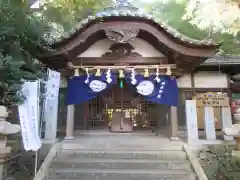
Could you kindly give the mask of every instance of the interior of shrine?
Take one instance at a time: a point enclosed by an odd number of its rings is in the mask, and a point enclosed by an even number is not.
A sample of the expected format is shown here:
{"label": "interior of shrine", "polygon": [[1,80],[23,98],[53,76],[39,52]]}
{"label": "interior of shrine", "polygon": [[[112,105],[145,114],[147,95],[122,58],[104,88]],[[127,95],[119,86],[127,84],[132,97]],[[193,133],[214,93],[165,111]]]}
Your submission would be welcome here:
{"label": "interior of shrine", "polygon": [[[158,118],[161,118],[161,124],[162,128],[165,128],[167,121],[169,111],[169,107],[148,101],[144,99],[144,97],[133,91],[125,81],[124,79],[118,79],[118,83],[112,87],[107,91],[99,95],[93,99],[88,102],[88,108],[89,110],[85,112],[86,117],[87,121],[82,128],[80,124],[79,128],[90,129],[105,129],[110,127],[113,119],[115,112],[124,112],[124,116],[125,118],[126,124],[132,124],[134,130],[149,130],[147,129],[153,130],[155,129]],[[78,123],[78,120],[76,120],[76,127]]]}

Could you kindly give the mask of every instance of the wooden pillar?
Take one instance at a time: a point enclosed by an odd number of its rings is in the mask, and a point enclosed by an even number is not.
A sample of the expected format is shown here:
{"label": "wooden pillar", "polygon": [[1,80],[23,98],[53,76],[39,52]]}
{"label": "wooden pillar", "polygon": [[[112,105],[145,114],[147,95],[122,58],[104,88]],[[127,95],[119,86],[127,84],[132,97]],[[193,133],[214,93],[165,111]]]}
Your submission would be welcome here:
{"label": "wooden pillar", "polygon": [[90,109],[89,108],[89,101],[88,101],[84,103],[84,129],[87,129],[88,127],[89,112]]}
{"label": "wooden pillar", "polygon": [[74,118],[75,106],[73,105],[68,105],[67,108],[67,115],[66,130],[66,135],[65,140],[73,140],[74,138]]}
{"label": "wooden pillar", "polygon": [[236,137],[236,148],[239,152],[240,150],[240,137]]}
{"label": "wooden pillar", "polygon": [[170,129],[171,127],[170,131],[171,131],[170,135],[170,139],[173,140],[179,140],[178,136],[177,138],[178,128],[178,118],[177,107],[175,106],[171,106],[170,109],[170,122],[171,126]]}

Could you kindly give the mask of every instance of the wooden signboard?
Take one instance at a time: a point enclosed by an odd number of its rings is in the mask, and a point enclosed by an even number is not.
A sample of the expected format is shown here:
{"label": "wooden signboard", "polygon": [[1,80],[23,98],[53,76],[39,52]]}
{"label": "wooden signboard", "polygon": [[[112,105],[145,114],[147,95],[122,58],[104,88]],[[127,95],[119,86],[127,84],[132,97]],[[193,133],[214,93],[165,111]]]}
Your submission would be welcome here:
{"label": "wooden signboard", "polygon": [[205,115],[204,109],[208,108],[213,109],[214,113],[213,112],[214,118],[215,128],[218,129],[222,129],[223,125],[222,120],[222,109],[225,108],[229,109],[230,105],[228,96],[212,92],[208,92],[206,93],[201,93],[197,94],[197,96],[192,99],[195,99],[196,101],[197,112],[198,120],[198,128],[201,129],[205,129],[205,125],[206,125],[204,121]]}
{"label": "wooden signboard", "polygon": [[228,107],[230,106],[229,101],[229,99],[227,95],[225,95],[214,93],[210,93],[210,92],[208,93],[202,93],[197,95],[196,98],[196,104],[197,102],[196,106],[201,108],[208,107],[218,108],[221,107]]}

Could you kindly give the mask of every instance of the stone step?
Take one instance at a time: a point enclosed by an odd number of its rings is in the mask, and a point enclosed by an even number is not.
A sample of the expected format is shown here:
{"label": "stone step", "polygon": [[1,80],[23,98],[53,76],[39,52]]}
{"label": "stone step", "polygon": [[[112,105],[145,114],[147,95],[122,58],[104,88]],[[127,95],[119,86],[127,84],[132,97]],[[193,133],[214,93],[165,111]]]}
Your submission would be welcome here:
{"label": "stone step", "polygon": [[66,160],[77,159],[88,158],[107,159],[121,159],[146,160],[186,160],[187,157],[185,152],[181,151],[116,151],[96,150],[84,150],[72,151],[68,150],[70,151],[63,151],[59,152],[58,157],[59,159]]}
{"label": "stone step", "polygon": [[169,171],[171,170],[142,170],[144,169],[138,170],[129,170],[125,169],[125,170],[99,169],[89,169],[67,168],[60,168],[58,169],[51,169],[50,172],[51,172],[48,177],[49,180],[196,180],[196,176],[194,173],[190,173],[185,171],[179,170]]}
{"label": "stone step", "polygon": [[[142,150],[154,150],[159,151],[166,150],[164,151],[171,150],[180,151],[183,149],[182,145],[183,144],[179,142],[177,143],[165,141],[164,142],[160,141],[158,142],[154,141],[150,142],[146,141],[147,142],[141,142],[141,141],[137,139],[135,141],[131,140],[129,143],[126,139],[124,142],[113,142],[114,141],[107,142],[105,142],[109,140],[106,139],[106,141],[98,142],[98,141],[90,143],[85,142],[75,143],[64,142],[61,148],[64,150],[82,150],[89,149],[96,150],[94,149],[109,150],[131,150],[133,151],[137,149]],[[122,139],[118,140],[120,141]]]}
{"label": "stone step", "polygon": [[59,160],[57,157],[52,163],[51,167],[55,169],[62,168],[68,168],[91,169],[142,169],[147,169],[151,170],[152,169],[181,170],[186,170],[191,171],[191,165],[189,161],[185,160],[178,160],[180,161],[174,160],[169,161],[165,160],[131,160],[127,159],[123,160],[115,159],[99,159],[89,158],[81,159],[63,160],[65,159]]}

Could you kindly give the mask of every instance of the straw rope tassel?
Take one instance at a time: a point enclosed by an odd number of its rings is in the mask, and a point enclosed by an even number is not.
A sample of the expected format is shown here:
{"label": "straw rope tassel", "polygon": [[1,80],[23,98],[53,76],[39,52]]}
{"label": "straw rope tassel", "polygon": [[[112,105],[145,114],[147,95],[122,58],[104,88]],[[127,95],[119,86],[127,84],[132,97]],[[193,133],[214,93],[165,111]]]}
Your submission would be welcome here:
{"label": "straw rope tassel", "polygon": [[146,71],[144,73],[144,77],[149,77],[149,70],[147,69],[143,70]]}
{"label": "straw rope tassel", "polygon": [[101,72],[100,69],[97,69],[95,76],[101,76]]}
{"label": "straw rope tassel", "polygon": [[123,70],[119,70],[119,78],[124,78],[124,74]]}
{"label": "straw rope tassel", "polygon": [[167,70],[165,74],[169,76],[173,75],[172,74],[171,68],[169,67],[167,67]]}
{"label": "straw rope tassel", "polygon": [[79,68],[75,68],[74,71],[74,76],[79,76],[80,75],[79,72]]}

